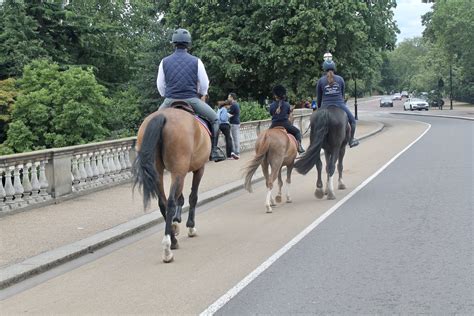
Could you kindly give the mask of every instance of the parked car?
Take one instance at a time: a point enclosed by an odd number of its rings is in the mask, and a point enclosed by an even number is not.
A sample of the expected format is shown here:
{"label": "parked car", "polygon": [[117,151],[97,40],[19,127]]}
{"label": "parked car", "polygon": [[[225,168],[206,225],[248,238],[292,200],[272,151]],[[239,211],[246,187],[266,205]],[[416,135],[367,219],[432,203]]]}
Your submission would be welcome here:
{"label": "parked car", "polygon": [[401,100],[402,98],[401,94],[400,93],[396,93],[392,96],[392,100]]}
{"label": "parked car", "polygon": [[409,98],[404,104],[404,110],[412,110],[410,111],[416,110],[420,110],[424,109],[425,110],[429,110],[429,107],[428,102],[419,98]]}
{"label": "parked car", "polygon": [[409,97],[409,93],[406,91],[402,91],[401,93],[401,97],[405,97],[408,98]]}
{"label": "parked car", "polygon": [[380,107],[393,107],[393,102],[391,97],[389,96],[383,96],[380,101]]}

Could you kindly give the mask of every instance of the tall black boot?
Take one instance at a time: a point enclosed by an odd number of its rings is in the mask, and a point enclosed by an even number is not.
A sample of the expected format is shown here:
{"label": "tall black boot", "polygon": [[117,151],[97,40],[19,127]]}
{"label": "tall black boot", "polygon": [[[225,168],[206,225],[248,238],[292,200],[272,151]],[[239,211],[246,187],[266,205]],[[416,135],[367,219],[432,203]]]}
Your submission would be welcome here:
{"label": "tall black boot", "polygon": [[297,150],[299,154],[303,154],[305,151],[305,150],[302,145],[302,141],[300,140],[296,142],[298,143]]}
{"label": "tall black boot", "polygon": [[349,147],[351,148],[356,146],[359,145],[359,141],[355,138],[354,137],[356,129],[356,125],[355,123],[351,123],[351,137],[349,143]]}
{"label": "tall black boot", "polygon": [[217,119],[212,125],[212,139],[211,137],[212,146],[210,160],[217,162],[221,161],[226,160],[226,156],[224,154],[218,147],[218,143],[219,123]]}

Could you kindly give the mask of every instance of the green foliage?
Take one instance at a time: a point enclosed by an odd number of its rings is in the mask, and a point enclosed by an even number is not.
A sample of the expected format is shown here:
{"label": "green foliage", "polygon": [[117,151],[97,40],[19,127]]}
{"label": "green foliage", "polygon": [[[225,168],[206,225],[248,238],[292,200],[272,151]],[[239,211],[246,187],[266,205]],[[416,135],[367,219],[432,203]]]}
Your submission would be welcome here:
{"label": "green foliage", "polygon": [[113,115],[109,115],[107,125],[108,129],[112,131],[112,138],[126,137],[135,135],[143,118],[140,109],[140,105],[141,97],[139,92],[135,87],[131,87],[124,91],[117,92],[112,99],[110,110]]}
{"label": "green foliage", "polygon": [[270,95],[271,87],[276,83],[281,83],[287,86],[290,95],[301,98],[313,95],[316,82],[321,73],[320,66],[324,52],[332,51],[340,71],[345,76],[356,77],[372,82],[381,62],[381,52],[394,46],[396,28],[391,9],[395,4],[392,0],[371,1],[322,0],[308,1],[303,0],[287,1],[203,1],[173,0],[160,2],[161,10],[165,12],[163,22],[172,29],[178,26],[188,28],[193,36],[193,52],[202,59],[212,80],[210,93],[221,100],[230,90],[235,91],[244,98],[250,97],[261,100]]}
{"label": "green foliage", "polygon": [[246,102],[244,101],[240,102],[239,100],[239,103],[241,111],[240,116],[241,122],[253,121],[258,120],[263,120],[271,118],[270,114],[267,109],[258,103],[256,102]]}
{"label": "green foliage", "polygon": [[25,67],[23,78],[19,82],[22,93],[17,99],[12,114],[12,122],[9,128],[6,144],[16,152],[43,148],[58,147],[80,144],[104,139],[109,134],[106,126],[107,116],[111,114],[110,107],[110,100],[104,96],[105,88],[97,83],[91,69],[84,70],[78,67],[71,67],[64,71],[60,70],[58,64],[49,62],[45,60],[33,61],[33,62]]}
{"label": "green foliage", "polygon": [[16,83],[15,79],[11,78],[4,80],[0,80],[0,143],[3,143],[6,137],[6,131],[8,124],[10,121],[10,114],[14,103],[19,91],[17,90]]}

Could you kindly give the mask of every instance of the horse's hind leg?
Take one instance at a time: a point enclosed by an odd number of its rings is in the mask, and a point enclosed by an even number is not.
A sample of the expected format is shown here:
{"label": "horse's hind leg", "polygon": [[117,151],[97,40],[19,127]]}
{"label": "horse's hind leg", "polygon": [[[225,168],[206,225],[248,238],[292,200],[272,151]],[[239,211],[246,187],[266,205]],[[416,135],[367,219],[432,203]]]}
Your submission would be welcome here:
{"label": "horse's hind leg", "polygon": [[327,198],[328,200],[332,200],[336,198],[334,190],[333,179],[333,178],[335,171],[336,165],[335,167],[336,161],[336,156],[334,152],[328,152],[328,154],[326,154],[326,158],[327,184]]}
{"label": "horse's hind leg", "polygon": [[165,231],[165,235],[162,242],[163,252],[163,261],[166,263],[173,261],[173,254],[170,249],[176,249],[178,246],[178,242],[174,234],[172,226],[172,221],[176,212],[177,203],[177,199],[181,194],[183,186],[184,180],[184,176],[176,175],[172,175],[172,182],[169,197],[167,203],[166,218]]}
{"label": "horse's hind leg", "polygon": [[280,167],[278,174],[278,193],[275,198],[275,199],[277,203],[281,203],[282,201],[282,190],[283,182],[281,172],[282,171]]}
{"label": "horse's hind leg", "polygon": [[317,198],[322,199],[324,196],[323,185],[321,177],[322,177],[322,162],[319,155],[318,154],[316,161],[317,174],[317,179],[315,195]]}
{"label": "horse's hind leg", "polygon": [[281,167],[283,162],[283,158],[278,158],[271,159],[270,163],[271,169],[271,173],[267,179],[267,187],[268,189],[267,194],[267,198],[266,203],[267,213],[271,213],[272,211],[272,206],[276,206],[271,195],[273,186],[273,183],[276,179],[281,170]]}
{"label": "horse's hind leg", "polygon": [[338,180],[338,189],[342,190],[346,189],[346,185],[344,184],[342,176],[343,172],[343,160],[345,153],[346,146],[342,146],[339,152],[338,165],[337,165],[339,177]]}
{"label": "horse's hind leg", "polygon": [[293,164],[289,164],[291,165],[287,166],[287,170],[286,187],[286,202],[288,203],[292,203],[292,200],[290,194],[291,176],[293,168]]}
{"label": "horse's hind leg", "polygon": [[200,182],[204,173],[204,166],[198,170],[193,173],[192,187],[190,196],[189,197],[189,202],[190,206],[189,208],[188,219],[186,225],[188,228],[188,237],[192,237],[196,236],[195,219],[195,210],[198,199],[198,190]]}
{"label": "horse's hind leg", "polygon": [[177,236],[179,235],[180,231],[179,223],[181,223],[181,220],[182,208],[184,204],[184,197],[182,193],[181,194],[177,200],[177,204],[175,216],[174,215],[172,226],[174,235]]}

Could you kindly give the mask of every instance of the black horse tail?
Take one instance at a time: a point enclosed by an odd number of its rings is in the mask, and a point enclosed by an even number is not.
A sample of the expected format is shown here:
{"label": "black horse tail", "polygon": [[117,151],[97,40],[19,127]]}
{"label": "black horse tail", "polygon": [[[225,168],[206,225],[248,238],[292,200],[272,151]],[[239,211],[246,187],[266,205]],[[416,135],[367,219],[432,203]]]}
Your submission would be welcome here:
{"label": "black horse tail", "polygon": [[329,129],[329,111],[324,109],[318,111],[313,117],[311,124],[311,141],[310,145],[307,149],[305,154],[299,159],[295,163],[294,168],[300,173],[304,175],[308,173],[313,167],[318,160],[320,160],[320,154],[324,139],[328,133]]}
{"label": "black horse tail", "polygon": [[267,134],[265,133],[261,141],[259,148],[257,149],[255,157],[251,160],[245,168],[244,172],[245,174],[245,178],[244,187],[248,192],[252,192],[252,185],[251,181],[254,174],[266,156],[269,149],[269,142],[267,138]]}
{"label": "black horse tail", "polygon": [[[162,131],[167,119],[164,115],[160,114],[151,119],[146,127],[142,140],[140,150],[138,151],[132,167],[132,171],[134,179],[133,190],[138,183],[139,189],[143,191],[143,203],[145,210],[149,205],[151,198],[158,198],[159,176],[155,164],[157,158],[162,159],[161,154],[161,149],[162,139]],[[158,149],[160,149],[160,157],[156,157]]]}

